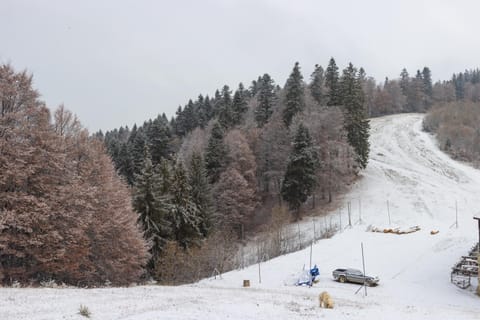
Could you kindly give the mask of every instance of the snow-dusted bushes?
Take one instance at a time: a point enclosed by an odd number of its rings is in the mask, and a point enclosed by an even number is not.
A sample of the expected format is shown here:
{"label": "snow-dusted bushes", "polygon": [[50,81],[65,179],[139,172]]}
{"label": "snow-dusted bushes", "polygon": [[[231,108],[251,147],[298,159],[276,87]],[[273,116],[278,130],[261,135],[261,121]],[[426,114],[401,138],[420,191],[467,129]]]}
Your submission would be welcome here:
{"label": "snow-dusted bushes", "polygon": [[441,149],[451,154],[454,158],[473,162],[475,165],[480,165],[480,103],[465,101],[458,101],[445,104],[437,105],[433,107],[425,118],[423,124],[424,130],[435,133]]}

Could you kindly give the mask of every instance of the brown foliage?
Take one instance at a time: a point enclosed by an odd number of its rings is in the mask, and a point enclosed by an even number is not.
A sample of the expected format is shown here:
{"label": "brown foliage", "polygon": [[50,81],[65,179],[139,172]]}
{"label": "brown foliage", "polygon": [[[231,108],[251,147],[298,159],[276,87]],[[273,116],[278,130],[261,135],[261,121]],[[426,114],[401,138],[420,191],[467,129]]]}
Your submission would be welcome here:
{"label": "brown foliage", "polygon": [[146,245],[136,224],[136,215],[131,208],[129,191],[116,175],[112,163],[99,142],[89,138],[86,131],[82,130],[78,120],[62,107],[55,113],[55,125],[50,124],[50,112],[36,99],[38,95],[31,87],[31,77],[25,73],[15,74],[9,66],[2,66],[0,70],[0,96],[2,107],[0,122],[0,266],[1,282],[8,283],[16,280],[21,282],[38,281],[50,278],[68,283],[85,285],[102,283],[108,280],[115,284],[127,284],[140,279],[147,254]]}
{"label": "brown foliage", "polygon": [[424,130],[436,133],[440,148],[444,150],[456,158],[472,162],[478,165],[480,161],[480,104],[466,101],[435,105],[425,118],[423,124]]}
{"label": "brown foliage", "polygon": [[214,232],[210,237],[206,239],[198,246],[186,249],[174,241],[168,241],[162,254],[157,260],[155,264],[155,276],[159,283],[165,285],[178,285],[198,281],[203,278],[212,276],[212,274],[221,273],[234,269],[236,266],[234,258],[238,250],[236,242],[236,238],[230,230],[226,229],[227,230]]}

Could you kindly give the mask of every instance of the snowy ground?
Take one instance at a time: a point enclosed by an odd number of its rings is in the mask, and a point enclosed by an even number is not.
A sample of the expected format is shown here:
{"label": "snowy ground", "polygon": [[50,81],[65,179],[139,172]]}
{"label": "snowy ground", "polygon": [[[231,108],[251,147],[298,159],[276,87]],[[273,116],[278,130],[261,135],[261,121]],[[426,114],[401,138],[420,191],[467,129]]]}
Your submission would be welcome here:
{"label": "snowy ground", "polygon": [[[346,228],[331,239],[318,241],[313,247],[313,260],[320,268],[320,281],[311,288],[286,286],[283,281],[309,264],[310,248],[271,260],[261,264],[261,284],[258,265],[224,274],[221,280],[207,279],[193,285],[177,287],[145,286],[129,288],[81,289],[24,289],[0,288],[0,319],[83,319],[78,313],[80,304],[87,306],[92,313],[92,319],[332,319],[480,319],[480,299],[471,290],[461,290],[450,283],[450,268],[478,240],[476,222],[471,218],[480,212],[478,201],[480,193],[480,171],[454,161],[438,150],[432,137],[421,131],[422,115],[409,114],[385,117],[372,120],[371,159],[368,167],[345,201],[351,201],[353,226]],[[381,280],[379,287],[369,288],[367,297],[362,291],[355,295],[358,285],[336,283],[331,278],[331,270],[344,266],[362,268],[360,242],[364,243],[367,273],[378,275]],[[412,234],[400,235],[366,232],[367,226],[372,224],[381,227],[407,227],[419,225],[421,230]],[[318,294],[326,289],[335,300],[335,310],[318,309]],[[459,228],[451,227],[455,221],[456,203],[458,210]],[[250,279],[251,288],[242,288],[243,279]],[[358,223],[359,215],[358,199],[361,204],[362,223]],[[437,235],[430,235],[430,230],[441,230]],[[390,224],[387,209],[387,200],[390,212]]]}

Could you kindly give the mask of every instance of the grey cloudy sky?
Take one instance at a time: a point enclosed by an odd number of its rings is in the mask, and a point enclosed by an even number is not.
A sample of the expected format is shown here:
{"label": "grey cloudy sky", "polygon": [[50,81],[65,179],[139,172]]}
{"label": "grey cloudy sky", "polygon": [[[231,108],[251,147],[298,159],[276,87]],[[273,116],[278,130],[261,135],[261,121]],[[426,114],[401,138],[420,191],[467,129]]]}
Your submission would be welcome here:
{"label": "grey cloudy sky", "polygon": [[151,1],[87,0],[78,1],[58,0],[1,0],[0,5],[0,63],[10,63],[17,69],[27,69],[34,74],[35,85],[50,108],[54,108],[61,103],[78,115],[83,124],[92,131],[140,123],[163,112],[172,117],[178,106],[201,93],[212,95],[216,89],[226,84],[235,89],[240,81],[247,85],[259,75],[268,72],[282,87],[296,60],[300,62],[304,76],[307,80],[316,63],[326,66],[330,57],[342,68],[350,61],[356,66],[363,66],[367,74],[381,81],[385,76],[396,78],[404,66],[412,74],[426,65],[431,68],[434,80],[449,78],[452,73],[479,66],[480,46],[478,39],[478,17],[480,6],[478,1],[409,0],[405,1],[365,0],[360,1],[282,0],[202,0]]}

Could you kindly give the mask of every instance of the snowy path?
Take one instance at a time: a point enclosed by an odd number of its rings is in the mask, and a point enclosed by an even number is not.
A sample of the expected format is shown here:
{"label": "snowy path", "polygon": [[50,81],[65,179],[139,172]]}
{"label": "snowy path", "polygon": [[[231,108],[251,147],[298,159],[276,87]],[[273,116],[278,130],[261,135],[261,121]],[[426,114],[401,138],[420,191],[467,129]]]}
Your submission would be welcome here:
{"label": "snowy path", "polygon": [[[480,319],[480,299],[469,290],[462,290],[450,284],[450,268],[477,240],[477,228],[472,216],[480,212],[477,204],[480,193],[480,171],[454,161],[438,150],[432,137],[421,131],[422,115],[408,114],[372,119],[371,160],[363,178],[355,185],[345,201],[352,200],[352,213],[358,212],[358,202],[360,198],[363,224],[345,229],[331,239],[319,241],[313,248],[313,261],[320,266],[320,281],[311,288],[285,286],[283,281],[309,263],[309,249],[273,259],[261,265],[262,283],[258,283],[258,265],[224,274],[222,280],[206,279],[195,285],[172,287],[145,286],[132,288],[102,289],[22,289],[0,288],[0,319],[83,319],[77,314],[80,303],[88,306],[94,319],[319,319]],[[356,293],[357,285],[337,283],[331,280],[331,270],[344,266],[361,268],[360,242],[364,242],[367,273],[379,275],[381,281],[378,287],[368,289],[368,296]],[[406,227],[418,225],[422,228],[419,232],[403,235],[374,233],[365,231],[369,224],[388,227],[387,200],[389,205],[392,226]],[[335,310],[318,309],[317,295],[326,289],[336,302]],[[458,208],[459,228],[449,228],[455,221],[455,201]],[[241,288],[243,279],[250,279],[252,288]],[[432,229],[441,230],[438,235],[429,235]]]}

